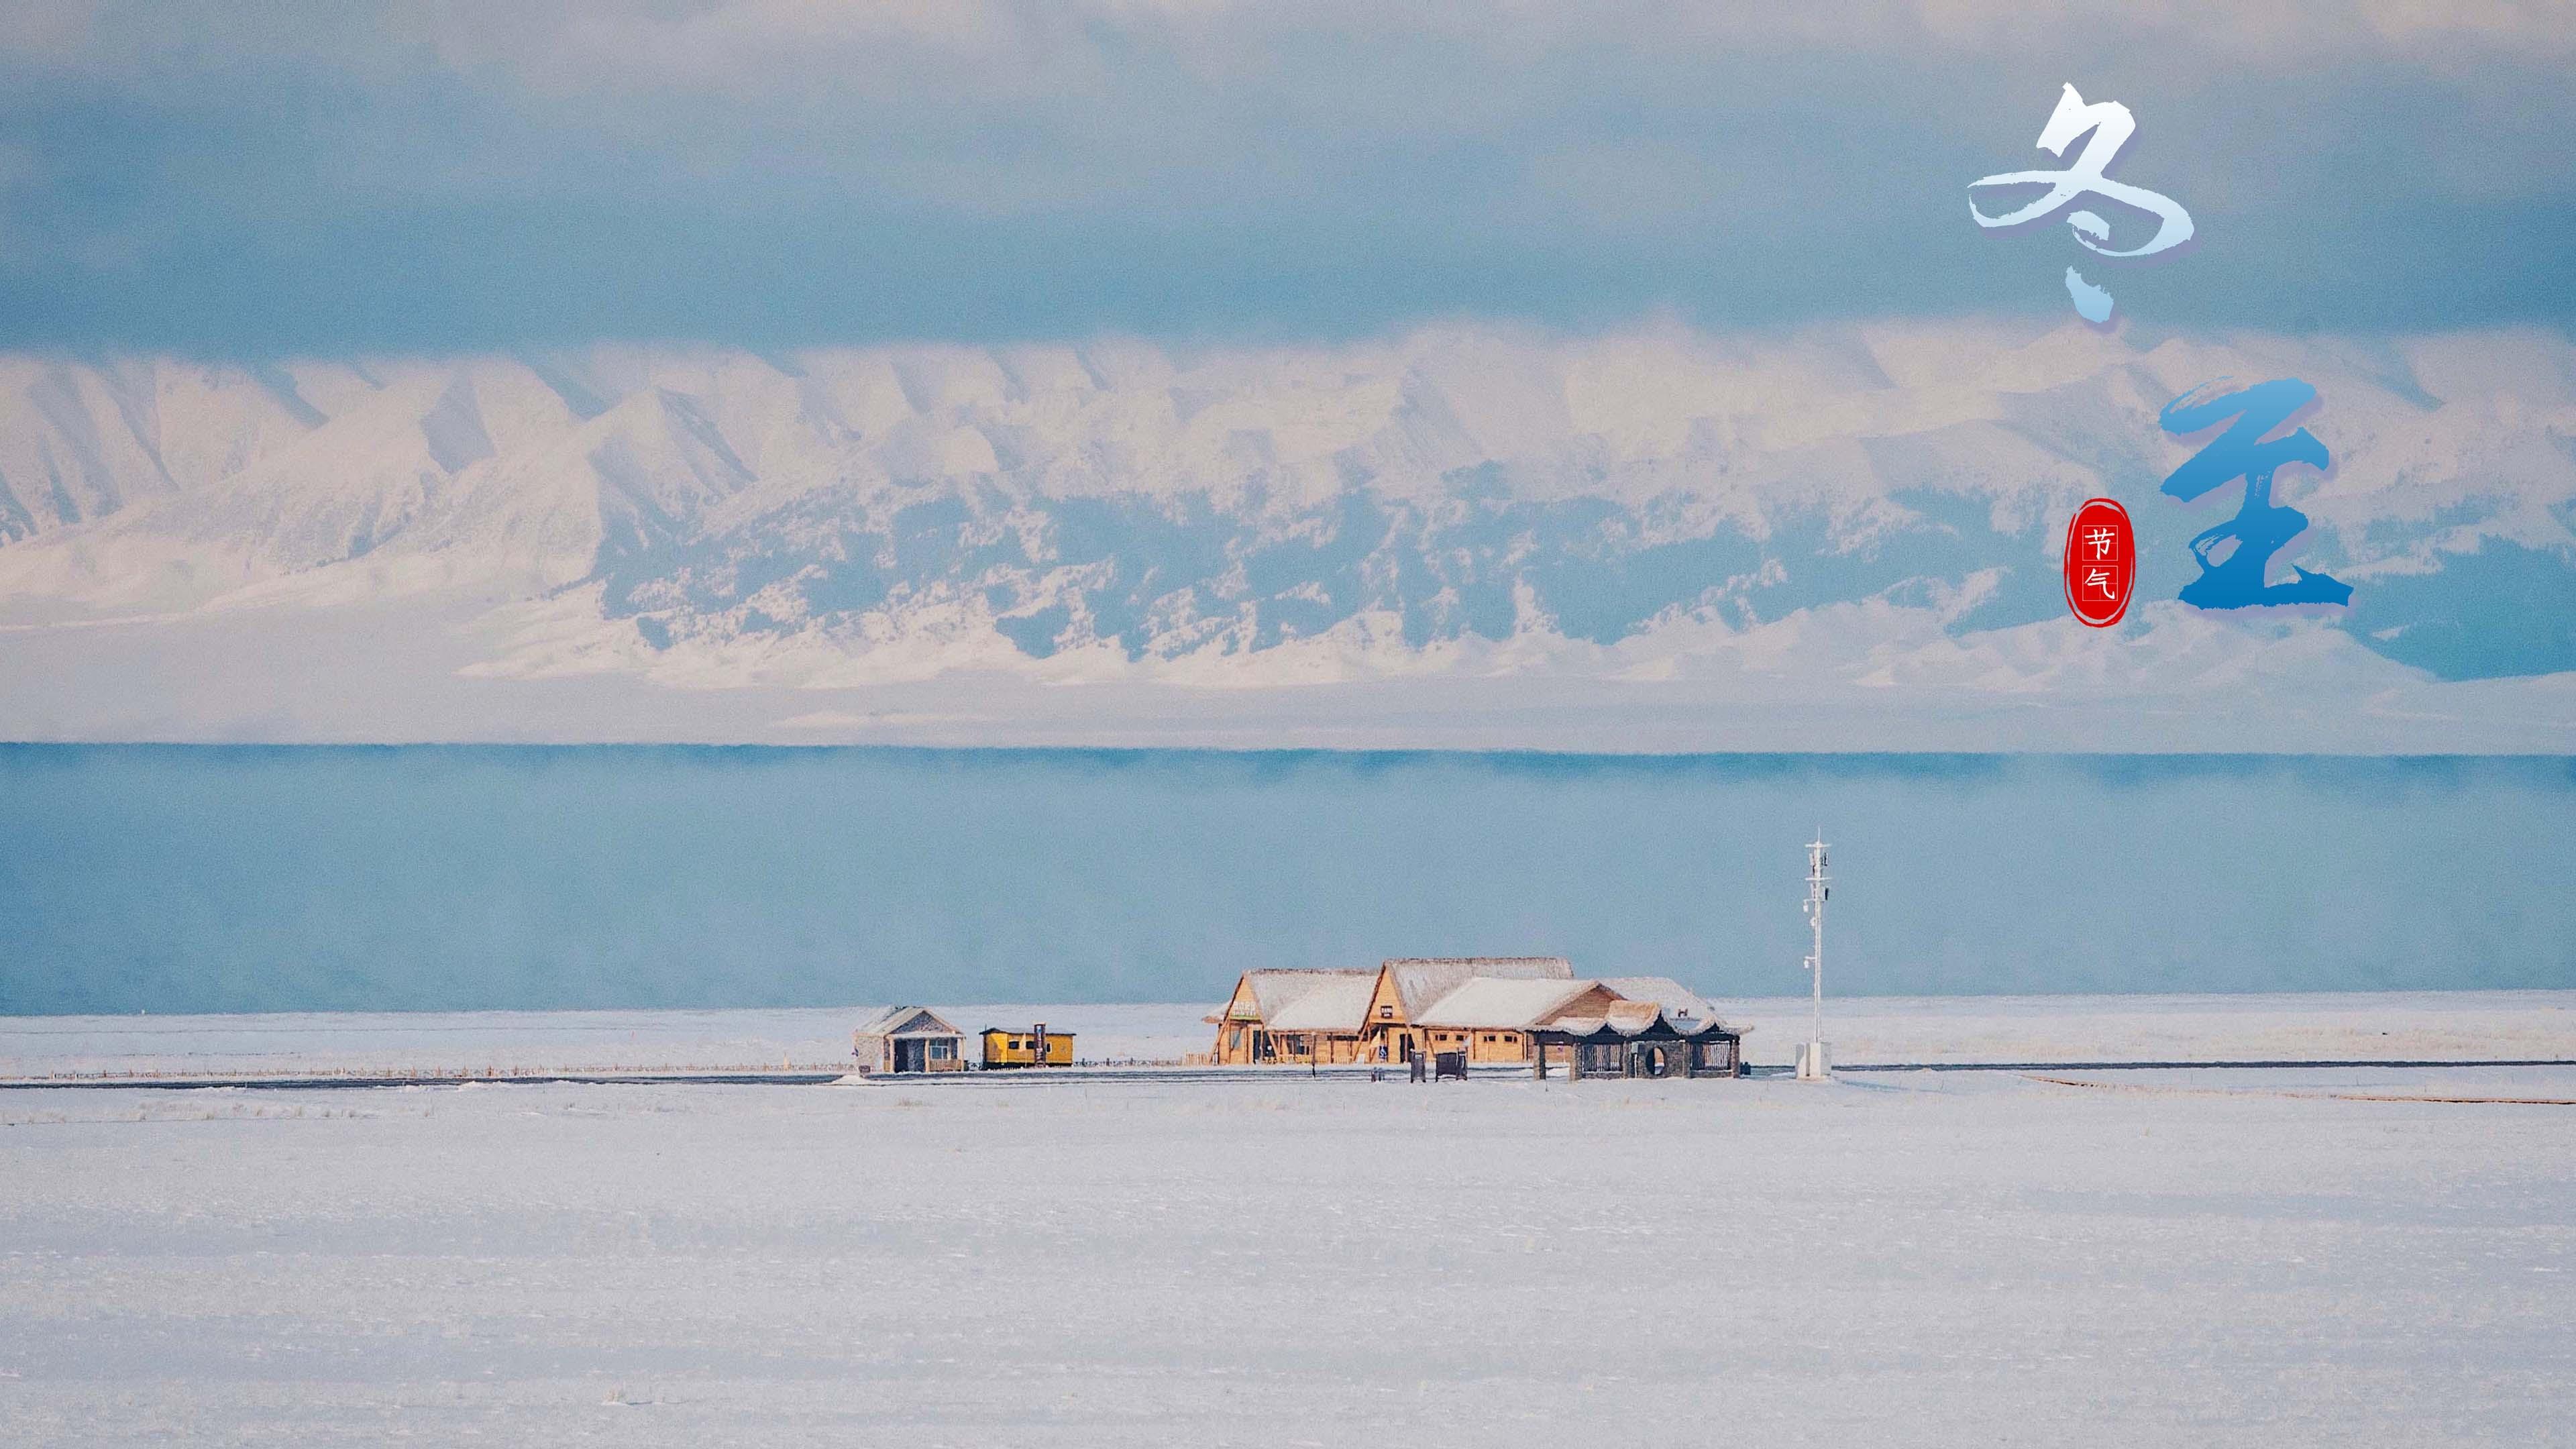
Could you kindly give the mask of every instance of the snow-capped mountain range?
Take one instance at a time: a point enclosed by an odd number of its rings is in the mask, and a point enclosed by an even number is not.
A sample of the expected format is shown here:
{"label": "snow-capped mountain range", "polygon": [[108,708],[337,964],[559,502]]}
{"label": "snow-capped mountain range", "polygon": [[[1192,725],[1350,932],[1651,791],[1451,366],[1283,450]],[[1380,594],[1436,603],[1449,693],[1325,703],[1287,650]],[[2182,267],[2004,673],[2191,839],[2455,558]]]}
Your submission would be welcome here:
{"label": "snow-capped mountain range", "polygon": [[[1148,686],[1155,701],[1278,695],[1298,740],[1331,723],[1375,742],[1441,742],[1511,700],[1610,732],[1640,707],[1819,709],[1877,723],[1846,740],[1905,748],[1909,718],[1970,720],[2001,705],[2131,721],[2109,745],[2164,748],[2151,718],[2187,706],[2287,723],[2346,712],[2509,721],[2537,744],[2576,736],[2576,347],[2553,333],[2503,332],[2374,340],[2168,337],[1961,320],[1720,337],[1669,324],[1573,337],[1462,323],[1357,345],[1189,350],[1129,340],[1017,347],[919,346],[778,354],[606,346],[570,354],[210,365],[163,359],[0,358],[0,682],[11,685],[0,732],[410,736],[398,700],[447,700],[411,725],[438,735],[568,737],[660,733],[636,718],[683,692],[737,690],[760,705],[680,734],[939,737],[958,700],[1000,698],[1026,737],[1108,738],[1164,705],[1066,706],[1054,683]],[[2167,602],[2196,571],[2183,542],[2236,505],[2185,509],[2156,491],[2190,447],[2157,431],[2157,409],[2194,385],[2285,376],[2315,383],[2331,471],[2285,470],[2278,491],[2314,521],[2295,558],[2355,586],[2353,609],[2315,618],[2212,615]],[[2066,620],[2055,556],[2066,516],[2096,493],[2124,501],[2146,564],[2132,621],[2100,634]],[[347,630],[351,699],[314,714],[283,657]],[[622,680],[621,705],[549,721],[545,680]],[[230,641],[229,686],[170,684],[214,637]],[[2316,743],[2427,748],[2441,723]],[[1256,740],[1264,706],[1222,706]],[[1553,743],[1541,726],[1477,739]],[[1728,744],[1722,721],[1688,738]]]}

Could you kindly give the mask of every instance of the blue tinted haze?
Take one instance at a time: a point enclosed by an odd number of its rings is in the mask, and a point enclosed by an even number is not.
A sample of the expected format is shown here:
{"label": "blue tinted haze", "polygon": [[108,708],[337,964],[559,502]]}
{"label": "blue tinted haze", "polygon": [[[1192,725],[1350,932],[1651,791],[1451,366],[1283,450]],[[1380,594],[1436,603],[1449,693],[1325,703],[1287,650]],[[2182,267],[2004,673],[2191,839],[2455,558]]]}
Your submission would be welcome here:
{"label": "blue tinted haze", "polygon": [[1215,1000],[1244,967],[1357,966],[1396,954],[1564,952],[1589,974],[1668,973],[1725,996],[1801,992],[1800,845],[1820,823],[1836,851],[1830,982],[1853,994],[2576,986],[2576,766],[2564,760],[1923,756],[1616,757],[514,747],[335,749],[15,747],[0,750],[0,1013],[791,1005],[943,1000]]}

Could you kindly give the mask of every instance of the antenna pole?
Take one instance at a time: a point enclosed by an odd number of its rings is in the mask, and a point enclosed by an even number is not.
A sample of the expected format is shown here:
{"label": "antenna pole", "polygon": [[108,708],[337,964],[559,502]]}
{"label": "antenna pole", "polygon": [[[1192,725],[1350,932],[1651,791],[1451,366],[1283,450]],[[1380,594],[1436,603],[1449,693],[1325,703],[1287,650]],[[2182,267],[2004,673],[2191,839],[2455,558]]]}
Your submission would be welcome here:
{"label": "antenna pole", "polygon": [[1820,1080],[1830,1076],[1829,1055],[1822,1033],[1822,974],[1824,909],[1830,893],[1828,848],[1819,831],[1807,848],[1810,858],[1809,889],[1802,905],[1811,922],[1812,949],[1804,964],[1811,975],[1813,1022],[1811,1037],[1799,1053],[1798,1076],[1803,1079]]}

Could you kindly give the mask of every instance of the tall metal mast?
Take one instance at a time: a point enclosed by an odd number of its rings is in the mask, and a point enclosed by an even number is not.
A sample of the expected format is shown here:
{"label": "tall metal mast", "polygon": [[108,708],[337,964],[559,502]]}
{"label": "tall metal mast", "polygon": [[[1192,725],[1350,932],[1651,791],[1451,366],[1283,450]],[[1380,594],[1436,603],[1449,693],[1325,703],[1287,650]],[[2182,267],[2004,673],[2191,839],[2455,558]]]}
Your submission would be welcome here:
{"label": "tall metal mast", "polygon": [[1799,1054],[1798,1077],[1818,1080],[1830,1074],[1829,1057],[1823,1037],[1821,1009],[1824,907],[1830,895],[1827,846],[1818,830],[1816,839],[1807,846],[1810,857],[1809,889],[1802,906],[1812,925],[1812,951],[1803,964],[1810,973],[1813,996],[1813,1026],[1810,1039]]}

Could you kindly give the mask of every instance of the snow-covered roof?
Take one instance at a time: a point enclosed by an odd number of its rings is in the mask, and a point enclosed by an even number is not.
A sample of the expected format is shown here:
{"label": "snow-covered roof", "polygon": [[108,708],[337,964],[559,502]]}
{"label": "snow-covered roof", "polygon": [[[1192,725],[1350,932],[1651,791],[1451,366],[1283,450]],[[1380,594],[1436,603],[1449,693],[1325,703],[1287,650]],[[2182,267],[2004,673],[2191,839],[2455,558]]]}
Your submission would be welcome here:
{"label": "snow-covered roof", "polygon": [[1686,1037],[1695,1038],[1712,1034],[1742,1035],[1714,1019],[1692,1018],[1675,1019],[1654,1002],[1624,1001],[1611,1002],[1598,1014],[1560,1017],[1548,1024],[1549,1028],[1577,1037],[1591,1036],[1606,1029],[1622,1036],[1635,1037],[1653,1030],[1659,1023]]}
{"label": "snow-covered roof", "polygon": [[1625,1035],[1636,1035],[1653,1029],[1658,1023],[1667,1021],[1668,1013],[1655,1002],[1623,1000],[1609,1004],[1604,1011],[1604,1025]]}
{"label": "snow-covered roof", "polygon": [[[1338,982],[1355,980],[1365,984],[1373,982],[1374,972],[1334,969],[1310,969],[1306,970],[1255,970],[1244,974],[1259,1019],[1266,1024],[1275,1026],[1281,1013],[1313,992]],[[1361,1007],[1351,1013],[1355,1018],[1366,1008],[1364,994]]]}
{"label": "snow-covered roof", "polygon": [[1272,1031],[1321,1032],[1357,1032],[1362,1028],[1375,983],[1372,972],[1335,973],[1331,979],[1321,982],[1266,1018],[1266,1024]]}
{"label": "snow-covered roof", "polygon": [[1395,958],[1384,961],[1381,968],[1392,974],[1406,1020],[1419,1021],[1423,1012],[1465,983],[1476,978],[1571,980],[1571,963],[1563,957],[1456,957],[1452,958]]}
{"label": "snow-covered roof", "polygon": [[927,1008],[916,1006],[900,1006],[886,1009],[870,1017],[855,1029],[855,1036],[962,1036],[961,1031]]}
{"label": "snow-covered roof", "polygon": [[1716,1014],[1712,1004],[1687,987],[1668,977],[1654,976],[1601,977],[1602,983],[1619,996],[1629,1001],[1659,1003],[1669,1015],[1691,1017],[1701,1021],[1713,1020]]}
{"label": "snow-covered roof", "polygon": [[1516,1030],[1536,1027],[1597,984],[1588,980],[1478,976],[1466,980],[1412,1019],[1418,1024],[1429,1027]]}

